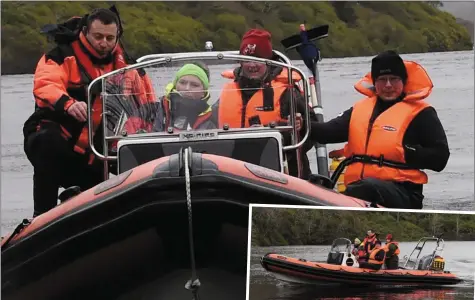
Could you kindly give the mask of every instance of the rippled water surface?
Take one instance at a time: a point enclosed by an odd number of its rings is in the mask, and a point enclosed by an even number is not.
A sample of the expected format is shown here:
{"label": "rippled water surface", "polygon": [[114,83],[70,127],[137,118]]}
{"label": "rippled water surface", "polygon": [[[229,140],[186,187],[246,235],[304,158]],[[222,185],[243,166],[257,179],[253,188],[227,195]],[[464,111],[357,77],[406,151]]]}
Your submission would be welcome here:
{"label": "rippled water surface", "polygon": [[[425,189],[425,208],[442,209],[474,210],[474,52],[447,52],[437,53],[406,55],[402,58],[416,60],[426,68],[434,83],[434,89],[428,101],[436,108],[448,137],[451,155],[448,165],[442,173],[429,172],[429,182]],[[32,93],[32,75],[1,76],[1,186],[2,230],[10,230],[25,217],[30,217],[33,209],[32,192],[32,168],[23,151],[23,139],[22,130],[23,124],[34,109]],[[323,102],[326,120],[334,117],[360,99],[361,95],[354,90],[352,85],[369,71],[371,56],[339,59],[324,59],[319,66]],[[219,65],[210,67],[214,84],[219,85],[223,83],[219,75],[228,66]],[[313,149],[308,153],[313,169],[316,162],[315,153]],[[341,145],[328,145],[328,151],[341,146]],[[301,62],[296,62],[297,66],[301,66]]]}

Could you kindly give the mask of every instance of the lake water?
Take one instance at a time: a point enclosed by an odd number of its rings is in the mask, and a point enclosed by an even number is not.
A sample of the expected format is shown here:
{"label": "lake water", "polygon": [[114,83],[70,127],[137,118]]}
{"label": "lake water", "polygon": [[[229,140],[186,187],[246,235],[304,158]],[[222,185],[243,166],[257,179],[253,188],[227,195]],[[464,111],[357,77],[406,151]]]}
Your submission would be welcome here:
{"label": "lake water", "polygon": [[[474,54],[472,50],[464,52],[455,52],[403,55],[404,59],[414,60],[420,63],[426,68],[434,83],[434,89],[428,101],[436,108],[447,134],[451,155],[446,169],[440,173],[428,171],[429,181],[425,189],[424,209],[474,210]],[[32,94],[33,74],[1,76],[1,196],[2,232],[11,231],[24,217],[31,217],[33,209],[32,190],[32,168],[23,151],[22,125],[35,108]],[[370,70],[371,57],[355,57],[338,59],[324,59],[319,65],[322,95],[326,121],[336,116],[362,97],[354,90],[353,85]],[[212,76],[211,81],[218,86],[225,80],[218,75],[228,67],[224,65],[209,66]],[[312,148],[308,153],[314,172],[316,163],[315,152]],[[338,148],[343,144],[327,145],[329,151]],[[297,66],[302,67],[301,62],[296,62]]]}
{"label": "lake water", "polygon": [[[378,299],[407,300],[418,299],[431,300],[448,299],[452,300],[467,299],[474,299],[474,286],[475,260],[470,251],[465,250],[475,248],[475,242],[454,242],[446,241],[443,256],[446,262],[445,269],[455,274],[465,281],[453,287],[427,288],[389,287],[361,288],[354,288],[318,287],[310,285],[303,285],[278,281],[260,265],[260,258],[267,253],[272,252],[295,258],[302,258],[312,261],[325,262],[331,246],[298,246],[276,247],[253,247],[251,252],[249,300],[290,300],[317,299],[328,300],[333,299],[369,300]],[[405,255],[409,255],[417,243],[400,243],[400,262]],[[421,255],[427,254],[430,250],[427,244]]]}

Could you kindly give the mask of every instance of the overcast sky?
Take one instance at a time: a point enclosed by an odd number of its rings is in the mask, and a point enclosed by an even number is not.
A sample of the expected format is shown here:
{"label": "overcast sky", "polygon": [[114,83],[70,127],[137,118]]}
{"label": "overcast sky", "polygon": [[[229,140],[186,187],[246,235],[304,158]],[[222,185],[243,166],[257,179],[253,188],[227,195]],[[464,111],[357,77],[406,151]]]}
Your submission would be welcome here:
{"label": "overcast sky", "polygon": [[475,22],[475,1],[471,0],[473,1],[442,1],[444,6],[442,9],[447,11],[452,14],[456,17],[474,22]]}

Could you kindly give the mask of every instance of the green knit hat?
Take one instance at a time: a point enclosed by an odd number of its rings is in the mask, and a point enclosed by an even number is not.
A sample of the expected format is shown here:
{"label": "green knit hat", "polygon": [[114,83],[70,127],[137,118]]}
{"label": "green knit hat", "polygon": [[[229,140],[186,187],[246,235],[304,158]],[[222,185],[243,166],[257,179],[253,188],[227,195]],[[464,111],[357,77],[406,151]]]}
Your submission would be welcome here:
{"label": "green knit hat", "polygon": [[194,64],[185,64],[176,74],[173,82],[173,86],[176,86],[177,81],[182,77],[188,75],[193,75],[199,78],[200,80],[203,84],[205,90],[209,89],[209,79],[207,73],[200,67]]}

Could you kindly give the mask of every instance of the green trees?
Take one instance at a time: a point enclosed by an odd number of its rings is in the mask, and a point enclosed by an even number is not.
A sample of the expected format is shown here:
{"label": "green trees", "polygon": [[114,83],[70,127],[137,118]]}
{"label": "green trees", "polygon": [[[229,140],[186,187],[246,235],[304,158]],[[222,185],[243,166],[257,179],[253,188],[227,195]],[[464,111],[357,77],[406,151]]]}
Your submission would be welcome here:
{"label": "green trees", "polygon": [[[205,40],[212,40],[216,50],[233,50],[238,49],[242,34],[251,27],[264,27],[272,33],[272,39],[276,49],[282,51],[279,40],[298,32],[300,23],[305,21],[308,27],[330,24],[329,37],[319,43],[323,57],[339,57],[373,55],[379,51],[390,48],[395,49],[402,53],[444,51],[471,50],[472,46],[470,35],[464,27],[458,24],[453,16],[440,10],[432,4],[423,2],[276,2],[116,2],[126,29],[122,41],[133,58],[152,53],[194,51],[203,50]],[[2,2],[2,74],[32,73],[38,60],[44,51],[52,47],[39,31],[42,26],[49,23],[63,22],[72,16],[81,16],[89,12],[92,8],[110,6],[105,2]],[[296,53],[291,53],[290,58],[296,58]]]}
{"label": "green trees", "polygon": [[353,240],[356,236],[362,240],[367,230],[371,229],[379,234],[382,240],[387,233],[392,233],[398,241],[413,241],[425,236],[437,235],[443,233],[443,238],[447,240],[475,240],[475,215],[438,214],[426,213],[354,211],[304,209],[263,208],[253,208],[252,245],[259,246],[308,245],[329,244],[336,238],[345,237]]}

